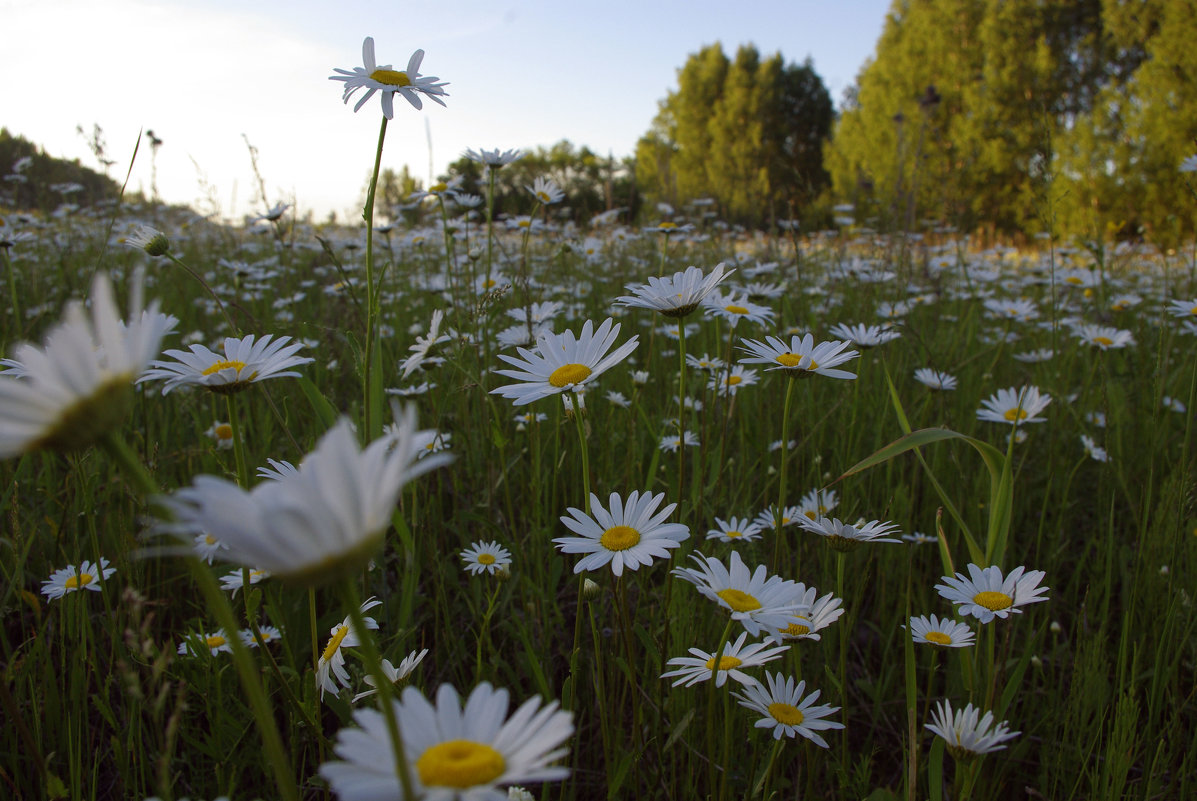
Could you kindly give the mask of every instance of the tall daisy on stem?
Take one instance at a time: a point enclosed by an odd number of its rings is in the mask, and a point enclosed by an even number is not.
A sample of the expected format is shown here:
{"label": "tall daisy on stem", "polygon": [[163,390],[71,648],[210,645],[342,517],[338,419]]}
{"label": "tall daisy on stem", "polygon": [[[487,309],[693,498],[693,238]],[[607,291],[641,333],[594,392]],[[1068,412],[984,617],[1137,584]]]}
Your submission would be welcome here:
{"label": "tall daisy on stem", "polygon": [[387,124],[394,117],[393,98],[398,93],[419,111],[422,107],[422,97],[426,97],[443,106],[446,83],[433,76],[421,76],[419,71],[424,55],[424,50],[415,50],[404,71],[393,70],[390,64],[380,66],[376,63],[373,37],[365,37],[362,50],[363,66],[347,70],[334,68],[335,75],[329,76],[329,80],[344,82],[343,99],[345,103],[360,90],[366,91],[354,106],[355,113],[376,93],[380,93],[383,115],[380,126],[374,164],[363,213],[366,229],[365,265],[367,294],[365,345],[362,365],[363,391],[366,436],[371,439],[378,437],[382,430],[382,405],[381,360],[376,348],[376,330],[378,326],[379,290],[374,272],[373,257],[374,205]]}

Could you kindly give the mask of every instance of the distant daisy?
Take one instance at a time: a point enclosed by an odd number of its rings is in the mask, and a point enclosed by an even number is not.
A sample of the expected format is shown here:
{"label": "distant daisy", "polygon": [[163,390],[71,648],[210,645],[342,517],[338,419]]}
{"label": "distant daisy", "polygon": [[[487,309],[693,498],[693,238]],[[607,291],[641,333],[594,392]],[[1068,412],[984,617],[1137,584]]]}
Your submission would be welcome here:
{"label": "distant daisy", "polygon": [[901,535],[900,539],[905,542],[915,545],[921,545],[935,543],[938,541],[938,537],[925,534],[917,531],[910,534],[905,534]]}
{"label": "distant daisy", "polygon": [[702,302],[708,316],[724,319],[733,330],[741,320],[758,324],[765,324],[771,321],[774,315],[773,309],[751,302],[744,298],[731,293],[726,295],[714,294],[708,297]]}
{"label": "distant daisy", "polygon": [[825,730],[844,729],[844,724],[822,718],[839,711],[839,707],[815,704],[821,693],[818,689],[804,697],[805,681],[795,682],[794,677],[784,677],[780,674],[766,673],[766,685],[747,686],[742,692],[732,692],[741,705],[765,716],[754,724],[756,728],[773,728],[773,738],[801,736],[824,748],[828,748],[828,743],[816,732]]}
{"label": "distant daisy", "polygon": [[746,518],[733,517],[726,522],[720,518],[715,518],[716,528],[709,530],[706,535],[706,539],[716,539],[725,543],[735,543],[751,541],[758,538],[762,531],[760,525]]}
{"label": "distant daisy", "polygon": [[365,93],[354,106],[355,113],[377,92],[381,93],[382,110],[386,119],[394,119],[393,96],[399,94],[418,110],[422,108],[422,95],[445,107],[441,98],[448,95],[443,88],[449,84],[440,81],[438,77],[420,75],[419,71],[424,55],[424,50],[417,50],[412,54],[405,71],[393,71],[390,64],[377,66],[373,37],[365,37],[362,50],[363,67],[355,67],[351,70],[333,68],[337,75],[329,76],[330,80],[344,82],[343,100],[346,104],[358,90],[365,89]]}
{"label": "distant daisy", "polygon": [[1047,419],[1038,416],[1050,403],[1052,399],[1050,395],[1040,393],[1038,387],[1032,385],[1016,389],[1012,387],[1000,390],[982,403],[982,407],[976,414],[979,420],[1010,424],[1015,426],[1026,423],[1043,423]]}
{"label": "distant daisy", "polygon": [[1182,400],[1168,396],[1163,396],[1162,401],[1163,408],[1170,411],[1178,413],[1185,413],[1188,409]]}
{"label": "distant daisy", "polygon": [[1171,316],[1179,318],[1197,318],[1197,298],[1186,300],[1168,300],[1168,311]]}
{"label": "distant daisy", "polygon": [[929,617],[925,616],[910,617],[909,622],[909,630],[914,642],[945,648],[956,648],[972,646],[975,642],[975,634],[967,624],[946,618],[941,620],[933,614]]}
{"label": "distant daisy", "polygon": [[[675,453],[683,444],[683,436],[676,434],[662,436],[658,444],[659,449],[664,452]],[[684,434],[684,445],[687,447],[696,447],[701,444],[697,436],[693,431],[687,430]]]}
{"label": "distant daisy", "polygon": [[99,592],[101,582],[107,579],[116,572],[116,568],[110,567],[107,558],[101,558],[99,565],[89,561],[84,561],[78,566],[70,565],[51,574],[48,580],[42,583],[41,593],[51,600],[58,599],[68,594],[84,589],[94,592]]}
{"label": "distant daisy", "polygon": [[[417,652],[413,650],[403,659],[397,667],[391,664],[389,660],[383,659],[381,665],[383,672],[392,684],[402,687],[407,679],[428,653],[429,649],[425,648]],[[351,703],[355,703],[363,698],[371,696],[378,692],[374,675],[368,674],[364,678],[365,682],[372,688],[356,695],[352,698]]]}
{"label": "distant daisy", "polygon": [[1006,618],[1013,613],[1022,613],[1021,606],[1049,600],[1041,595],[1050,588],[1037,586],[1046,574],[1042,571],[1026,571],[1024,566],[1015,567],[1005,578],[998,566],[990,566],[983,569],[971,563],[967,566],[969,577],[957,572],[954,577],[945,576],[941,579],[943,583],[935,586],[940,596],[958,605],[958,614],[975,616],[983,623],[991,622],[995,617]]}
{"label": "distant daisy", "polygon": [[1136,344],[1133,335],[1129,330],[1119,329],[1113,327],[1096,325],[1083,325],[1076,328],[1074,333],[1081,341],[1103,350],[1117,349]]}
{"label": "distant daisy", "polygon": [[667,665],[676,669],[661,674],[661,678],[676,678],[672,686],[691,686],[711,679],[714,674],[716,687],[722,687],[729,677],[746,687],[756,684],[758,680],[743,672],[741,668],[756,667],[779,658],[789,647],[784,645],[772,647],[766,642],[755,643],[744,646],[748,632],[742,632],[736,641],[725,643],[717,665],[714,654],[695,648],[689,648],[690,657],[679,657],[668,660]]}
{"label": "distant daisy", "polygon": [[165,379],[162,391],[164,395],[177,388],[188,386],[202,386],[217,393],[228,394],[244,390],[251,384],[270,378],[295,377],[301,374],[290,368],[313,362],[313,358],[294,355],[305,346],[300,342],[288,344],[290,337],[284,336],[274,340],[272,334],[260,338],[250,335],[242,338],[229,337],[224,340],[222,353],[215,352],[200,344],[191,344],[190,352],[173,349],[164,353],[175,361],[155,360],[137,382]]}
{"label": "distant daisy", "polygon": [[552,179],[541,177],[536,177],[533,186],[525,187],[542,205],[549,205],[559,203],[564,199],[565,194]]}
{"label": "distant daisy", "polygon": [[509,149],[503,152],[497,148],[492,150],[480,149],[476,152],[472,149],[467,149],[464,154],[469,160],[477,162],[493,169],[498,169],[519,160],[523,154],[520,149]]}
{"label": "distant daisy", "polygon": [[746,368],[741,365],[735,365],[729,371],[713,374],[708,381],[708,389],[713,390],[723,396],[734,396],[742,388],[756,384],[758,375],[757,371]]}
{"label": "distant daisy", "polygon": [[1024,363],[1036,363],[1051,360],[1054,356],[1054,351],[1049,348],[1041,348],[1041,349],[1013,354],[1013,358]]}
{"label": "distant daisy", "polygon": [[592,321],[586,321],[578,338],[570,331],[560,334],[543,334],[537,339],[536,352],[517,347],[518,358],[499,353],[499,358],[520,369],[501,369],[492,371],[519,382],[492,389],[491,393],[512,399],[515,406],[524,405],[554,394],[577,390],[626,358],[638,346],[638,336],[633,336],[626,342],[608,354],[620,331],[620,325],[607,318],[596,331]]}
{"label": "distant daisy", "polygon": [[815,520],[826,515],[838,506],[838,495],[835,490],[825,489],[820,490],[816,488],[809,491],[801,498],[798,504],[798,509],[800,514],[810,520]]}
{"label": "distant daisy", "polygon": [[[350,688],[350,678],[345,666],[346,659],[341,649],[360,645],[358,634],[354,629],[350,616],[346,616],[343,621],[330,630],[330,638],[319,658],[316,673],[316,681],[323,699],[326,691],[337,695],[341,687]],[[360,609],[363,614],[373,608],[382,604],[382,601],[371,598],[362,604]],[[380,627],[372,617],[365,617],[364,622],[367,629],[376,630]]]}
{"label": "distant daisy", "polygon": [[668,558],[670,549],[676,548],[691,535],[684,524],[664,522],[677,506],[672,503],[657,511],[665,496],[664,492],[656,495],[634,491],[624,499],[617,493],[611,493],[606,508],[595,494],[591,494],[590,514],[573,507],[567,509],[568,515],[559,519],[570,530],[580,536],[555,538],[558,549],[567,554],[586,554],[575,566],[574,573],[597,570],[609,564],[615,577],[621,576],[624,569],[635,570],[641,565],[648,565],[656,558]]}
{"label": "distant daisy", "polygon": [[995,725],[995,718],[992,712],[986,712],[982,717],[979,709],[968,703],[964,709],[953,712],[950,702],[946,699],[938,704],[932,715],[932,723],[926,725],[927,729],[945,740],[949,752],[956,760],[965,760],[1006,748],[1005,742],[1017,736],[1021,732],[1011,732],[1005,721]]}
{"label": "distant daisy", "polygon": [[952,375],[929,368],[917,368],[914,373],[914,378],[918,381],[932,390],[945,391],[955,390],[957,386],[957,379]]}
{"label": "distant daisy", "polygon": [[460,556],[465,563],[465,570],[476,576],[484,572],[492,575],[512,563],[510,551],[504,548],[496,541],[486,542],[476,541],[469,548],[461,552]]}
{"label": "distant daisy", "polygon": [[770,336],[763,342],[743,338],[741,349],[752,355],[739,359],[742,364],[770,364],[769,370],[781,370],[791,377],[804,377],[816,374],[832,378],[855,379],[856,375],[847,371],[833,368],[859,356],[858,351],[846,350],[850,343],[845,341],[822,342],[816,345],[811,333],[801,337],[793,335],[789,344],[776,337]]}
{"label": "distant daisy", "polygon": [[219,450],[227,450],[232,449],[234,445],[233,432],[232,426],[228,423],[217,421],[204,433],[215,441],[216,445]]}
{"label": "distant daisy", "polygon": [[865,542],[878,542],[895,543],[901,540],[886,535],[897,533],[898,526],[894,523],[884,523],[879,520],[849,524],[843,523],[837,518],[819,517],[813,520],[803,515],[797,522],[802,528],[826,538],[826,542],[835,550],[844,551],[850,550]]}
{"label": "distant daisy", "polygon": [[886,325],[868,325],[863,323],[852,325],[838,323],[829,329],[830,333],[837,338],[848,341],[860,348],[872,348],[886,343],[901,337],[902,333]]}
{"label": "distant daisy", "polygon": [[[244,576],[242,570],[233,570],[221,577],[221,583],[222,589],[229,591],[235,596],[238,590],[244,588]],[[253,585],[258,583],[265,579],[270,577],[269,571],[258,569],[247,569],[250,584]]]}
{"label": "distant daisy", "polygon": [[724,263],[719,263],[706,276],[700,268],[693,266],[667,277],[650,277],[647,284],[628,284],[625,288],[633,294],[618,297],[615,302],[630,307],[644,308],[661,312],[665,317],[682,318],[694,311],[714,288],[732,272]]}
{"label": "distant daisy", "polygon": [[[232,648],[229,635],[225,631],[221,630],[216,632],[194,635],[180,643],[177,649],[177,653],[183,655],[196,656],[203,650],[207,650],[212,657],[222,653],[232,653]],[[236,636],[241,637],[240,632]]]}
{"label": "distant daisy", "polygon": [[[773,507],[769,507],[758,514],[754,521],[758,525],[765,531],[773,531],[777,529],[778,523]],[[782,511],[780,525],[783,527],[796,525],[799,517],[804,515],[803,509],[797,505],[787,507]]]}
{"label": "distant daisy", "polygon": [[1087,435],[1080,435],[1081,443],[1087,455],[1091,458],[1096,461],[1105,463],[1109,461],[1108,452],[1097,444],[1093,438]]}
{"label": "distant daisy", "polygon": [[[556,700],[545,705],[539,696],[531,698],[508,717],[509,693],[483,682],[472,691],[464,703],[452,685],[442,684],[433,705],[415,687],[406,687],[399,699],[393,702],[415,798],[436,801],[504,801],[509,797],[500,786],[562,780],[569,776],[569,768],[558,764],[569,753],[563,744],[574,734],[573,713],[560,710]],[[354,726],[344,728],[337,734],[334,752],[341,760],[323,763],[318,771],[342,801],[377,801],[404,797],[384,714],[374,709],[359,709],[354,712]]]}

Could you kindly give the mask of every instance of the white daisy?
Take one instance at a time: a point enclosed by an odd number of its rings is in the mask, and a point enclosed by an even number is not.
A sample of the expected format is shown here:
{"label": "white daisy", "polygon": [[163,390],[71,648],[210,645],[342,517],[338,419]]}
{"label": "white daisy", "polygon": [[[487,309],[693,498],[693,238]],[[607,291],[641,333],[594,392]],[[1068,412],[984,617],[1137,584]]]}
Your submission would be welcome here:
{"label": "white daisy", "polygon": [[677,677],[672,686],[691,686],[711,679],[714,674],[716,687],[722,687],[730,677],[744,686],[751,686],[758,683],[756,679],[743,672],[741,668],[756,667],[777,659],[789,648],[784,645],[768,648],[769,642],[755,643],[745,646],[748,632],[742,632],[736,641],[725,643],[717,667],[714,654],[695,648],[687,649],[692,657],[678,657],[669,659],[666,665],[677,668],[661,674],[661,679]]}
{"label": "white daisy", "polygon": [[620,331],[620,325],[608,318],[595,331],[593,321],[586,321],[578,338],[570,331],[560,334],[545,333],[537,338],[536,353],[517,347],[520,359],[499,353],[499,357],[520,370],[500,369],[493,372],[520,382],[493,389],[490,393],[513,399],[515,406],[524,405],[554,394],[576,390],[626,358],[638,345],[638,336],[632,337],[612,353],[608,353]]}
{"label": "white daisy", "polygon": [[1134,336],[1129,330],[1119,329],[1114,327],[1097,325],[1082,325],[1074,329],[1074,333],[1081,341],[1094,346],[1102,350],[1118,349],[1135,344]]}
{"label": "white daisy", "polygon": [[1045,422],[1046,418],[1037,417],[1051,402],[1051,395],[1041,394],[1037,387],[1032,385],[1016,389],[1012,387],[1000,390],[982,403],[982,407],[976,414],[978,420],[1005,423],[1016,426],[1021,424]]}
{"label": "white daisy", "polygon": [[742,692],[732,692],[741,705],[765,716],[754,724],[756,728],[773,728],[773,738],[779,741],[783,735],[791,738],[797,735],[804,737],[824,748],[829,747],[818,731],[844,728],[843,724],[833,721],[821,719],[841,709],[827,705],[814,705],[821,693],[818,689],[804,698],[805,681],[795,682],[793,677],[766,673],[767,686],[758,685],[748,687]]}
{"label": "white daisy", "polygon": [[488,542],[476,541],[469,548],[461,552],[460,556],[465,563],[465,570],[476,576],[484,572],[493,575],[512,563],[510,551],[500,546],[497,541]]}
{"label": "white daisy", "polygon": [[723,519],[715,517],[716,528],[709,530],[707,534],[707,539],[717,539],[722,542],[729,543],[748,542],[760,537],[762,530],[759,524],[746,518],[740,518],[733,516],[726,523]]}
{"label": "white daisy", "polygon": [[945,391],[955,390],[957,386],[957,379],[952,375],[929,368],[917,368],[914,374],[915,379],[932,390]]}
{"label": "white daisy", "polygon": [[[381,666],[384,673],[392,684],[401,685],[407,679],[428,653],[428,649],[426,648],[418,652],[413,650],[401,661],[398,667],[393,666],[387,659],[383,659]],[[371,696],[378,692],[374,676],[367,674],[364,679],[371,689],[354,696],[351,702],[355,703],[363,698]]]}
{"label": "white daisy", "polygon": [[[342,648],[360,645],[358,634],[354,629],[350,616],[346,616],[343,621],[330,630],[330,638],[319,658],[316,674],[316,681],[323,698],[326,691],[338,694],[340,687],[350,688],[350,679],[345,666],[345,659]],[[360,608],[363,614],[383,602],[372,598],[362,604]],[[367,629],[376,630],[380,627],[372,617],[364,617],[364,623]]]}
{"label": "white daisy", "polygon": [[18,345],[0,373],[0,459],[40,449],[67,451],[85,449],[122,423],[133,402],[133,382],[159,350],[163,337],[172,330],[178,320],[158,312],[156,303],[142,311],[139,284],[135,283],[128,322],[120,320],[107,275],[97,274],[92,286],[90,310],[77,300],[67,305],[62,321],[48,331],[41,346],[26,343]]}
{"label": "white daisy", "polygon": [[796,596],[802,605],[803,610],[793,616],[786,625],[770,636],[773,641],[780,643],[799,639],[817,641],[821,640],[821,636],[818,632],[832,624],[843,615],[842,600],[829,593],[816,600],[817,591],[813,588],[806,588],[804,584],[798,582]]}
{"label": "white daisy", "polygon": [[1021,613],[1019,606],[1049,600],[1040,596],[1050,588],[1037,586],[1046,574],[1042,571],[1026,571],[1024,566],[1015,567],[1005,578],[998,566],[990,566],[983,569],[971,563],[967,567],[969,578],[958,572],[954,577],[942,577],[943,583],[935,587],[943,598],[959,605],[958,612],[963,615],[972,615],[985,624],[997,617],[1006,618],[1013,613]]}
{"label": "white daisy", "polygon": [[852,326],[841,323],[832,326],[829,330],[832,335],[840,339],[849,341],[858,347],[867,348],[875,347],[901,337],[901,333],[887,325],[871,325],[860,323]]}
{"label": "white daisy", "polygon": [[748,633],[756,637],[763,631],[771,633],[784,628],[796,614],[807,611],[796,596],[797,584],[777,576],[769,576],[765,565],[759,565],[750,573],[737,552],[733,550],[727,567],[719,559],[704,556],[700,551],[690,555],[699,568],[674,568],[674,575],[695,585],[701,594],[730,612],[731,619],[739,621]]}
{"label": "white daisy", "polygon": [[1109,461],[1108,453],[1105,449],[1098,445],[1092,437],[1082,434],[1080,438],[1083,447],[1086,452],[1093,460],[1105,463]]}
{"label": "white daisy", "polygon": [[725,263],[719,263],[705,276],[700,268],[693,266],[667,277],[650,277],[647,284],[628,284],[625,288],[633,294],[618,297],[615,302],[630,307],[644,308],[661,312],[665,317],[682,318],[694,311],[714,288],[732,272]]}
{"label": "white daisy", "polygon": [[1005,721],[995,725],[993,712],[986,712],[982,717],[979,710],[970,703],[962,710],[953,711],[949,700],[945,699],[938,704],[932,716],[933,721],[925,727],[946,741],[948,751],[957,759],[969,759],[1006,748],[1005,742],[1017,736],[1021,732],[1011,732]]}
{"label": "white daisy", "polygon": [[[544,704],[539,696],[529,699],[508,718],[509,692],[484,683],[473,689],[463,707],[455,688],[443,683],[437,693],[435,707],[415,688],[408,686],[394,705],[415,797],[432,801],[506,801],[508,795],[498,786],[562,780],[570,776],[568,767],[551,765],[569,752],[562,744],[574,734],[572,713],[559,710],[557,701]],[[342,801],[365,801],[402,798],[402,790],[392,746],[383,715],[374,709],[360,709],[354,712],[354,726],[339,731],[334,751],[342,761],[325,762],[318,770]]]}
{"label": "white daisy", "polygon": [[232,648],[229,637],[225,631],[221,630],[216,632],[193,635],[179,644],[176,652],[182,655],[197,656],[204,650],[208,651],[211,656],[215,656],[220,653],[232,653]]}
{"label": "white daisy", "polygon": [[224,394],[241,391],[253,383],[271,378],[300,376],[290,368],[309,363],[315,359],[295,355],[304,345],[301,341],[287,345],[291,338],[287,335],[274,340],[272,334],[259,338],[249,335],[242,338],[227,337],[223,342],[223,354],[219,354],[200,344],[190,344],[190,352],[173,349],[164,353],[176,361],[155,360],[137,382],[165,379],[162,391],[164,395],[178,387],[196,385]]}
{"label": "white daisy", "polygon": [[740,348],[752,355],[739,359],[742,364],[769,364],[769,370],[781,370],[791,377],[805,377],[816,374],[839,379],[855,379],[856,375],[843,370],[831,369],[860,355],[857,351],[846,350],[851,343],[844,341],[823,342],[816,344],[811,333],[800,337],[794,334],[788,345],[778,337],[768,336],[764,342],[742,338],[745,344]]}
{"label": "white daisy", "polygon": [[925,616],[911,617],[909,621],[909,629],[914,642],[945,648],[957,648],[970,646],[975,643],[975,634],[967,624],[947,618],[940,619],[933,614],[929,617]]}
{"label": "white daisy", "polygon": [[446,106],[441,97],[448,96],[444,89],[448,84],[433,76],[420,76],[419,71],[424,54],[424,50],[417,50],[412,54],[405,71],[392,70],[390,63],[379,67],[376,63],[373,37],[365,37],[362,51],[363,67],[354,67],[351,71],[335,68],[337,75],[329,76],[330,80],[344,82],[343,100],[346,104],[355,92],[361,89],[367,90],[354,106],[355,113],[377,92],[381,92],[383,114],[388,119],[394,118],[393,97],[396,93],[401,95],[417,110],[422,108],[421,94],[441,105]]}
{"label": "white daisy", "polygon": [[534,181],[534,185],[525,187],[528,191],[532,193],[541,204],[546,205],[551,205],[559,202],[564,199],[564,193],[553,180],[543,177],[537,177]]}
{"label": "white daisy", "polygon": [[42,584],[41,593],[51,600],[58,599],[68,594],[84,589],[95,592],[101,591],[100,583],[116,572],[116,568],[110,567],[107,558],[101,558],[99,565],[86,560],[78,566],[73,565],[57,570]]}
{"label": "white daisy", "polygon": [[798,518],[798,524],[803,528],[826,538],[827,543],[834,549],[844,551],[852,549],[864,542],[878,542],[895,543],[901,540],[886,535],[897,533],[897,523],[884,523],[879,520],[849,524],[843,523],[837,518],[829,518],[821,516],[813,520],[805,516]]}
{"label": "white daisy", "polygon": [[[234,597],[238,591],[244,587],[244,577],[243,570],[233,570],[221,577],[221,588],[230,591]],[[268,571],[260,569],[247,569],[248,573],[250,585],[254,585],[271,576]]]}
{"label": "white daisy", "polygon": [[564,525],[579,536],[555,538],[554,542],[562,552],[587,554],[574,567],[574,573],[596,570],[610,564],[615,577],[621,576],[624,568],[635,570],[641,565],[649,565],[654,558],[668,558],[670,549],[676,548],[690,536],[686,525],[664,522],[677,506],[673,503],[656,512],[665,497],[664,492],[656,495],[634,491],[624,501],[616,492],[609,495],[609,508],[604,508],[596,495],[591,494],[591,514],[572,507],[567,509],[568,515],[559,518]]}

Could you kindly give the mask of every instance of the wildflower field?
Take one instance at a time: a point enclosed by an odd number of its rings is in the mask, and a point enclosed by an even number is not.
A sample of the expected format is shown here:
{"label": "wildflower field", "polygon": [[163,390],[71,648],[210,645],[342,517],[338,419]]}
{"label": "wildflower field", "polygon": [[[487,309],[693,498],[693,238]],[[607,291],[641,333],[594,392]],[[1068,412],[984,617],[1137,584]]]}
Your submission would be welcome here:
{"label": "wildflower field", "polygon": [[[443,183],[422,194],[419,224],[374,227],[372,195],[361,227],[310,227],[277,206],[248,226],[215,225],[183,210],[127,203],[72,207],[45,218],[4,211],[0,255],[5,291],[0,407],[2,524],[0,794],[9,798],[452,799],[1185,799],[1197,794],[1193,570],[1197,542],[1192,413],[1197,397],[1197,254],[1106,242],[1041,241],[1035,251],[974,247],[966,237],[874,233],[850,220],[831,233],[748,233],[695,212],[632,220],[617,209],[582,223],[560,221],[561,192],[547,180],[529,188],[525,207],[500,209]],[[414,55],[405,73],[377,67],[371,42],[359,69],[337,71],[348,100],[437,100],[445,93]],[[473,155],[494,172],[519,155],[484,150]]]}

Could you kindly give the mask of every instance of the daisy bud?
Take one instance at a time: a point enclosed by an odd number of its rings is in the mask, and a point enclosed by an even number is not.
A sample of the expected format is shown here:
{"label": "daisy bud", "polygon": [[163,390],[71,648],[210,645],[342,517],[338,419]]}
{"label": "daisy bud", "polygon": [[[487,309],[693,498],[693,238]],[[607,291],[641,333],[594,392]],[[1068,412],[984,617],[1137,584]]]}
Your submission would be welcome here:
{"label": "daisy bud", "polygon": [[1057,621],[1053,621],[1050,625],[1050,631],[1054,634],[1059,634],[1062,632],[1062,628],[1061,624]]}
{"label": "daisy bud", "polygon": [[1037,655],[1033,655],[1030,660],[1031,665],[1037,670],[1041,670],[1043,667],[1043,662]]}
{"label": "daisy bud", "polygon": [[601,593],[601,585],[588,578],[583,580],[582,600],[587,601],[593,601],[598,599]]}

